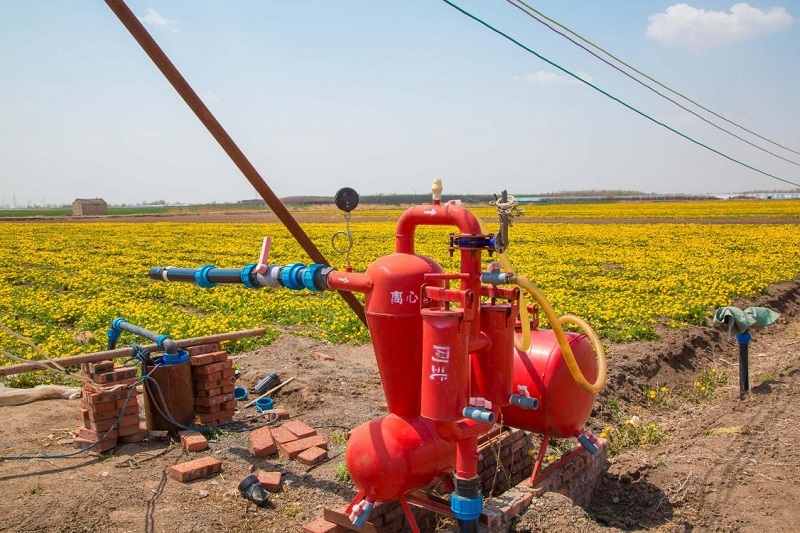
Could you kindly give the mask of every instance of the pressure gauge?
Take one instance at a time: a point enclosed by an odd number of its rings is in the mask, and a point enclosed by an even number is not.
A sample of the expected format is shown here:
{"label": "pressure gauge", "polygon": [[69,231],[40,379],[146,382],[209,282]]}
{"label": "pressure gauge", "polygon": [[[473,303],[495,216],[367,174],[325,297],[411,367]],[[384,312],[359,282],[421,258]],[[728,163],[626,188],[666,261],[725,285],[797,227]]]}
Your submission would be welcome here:
{"label": "pressure gauge", "polygon": [[335,194],[335,203],[338,208],[344,212],[349,213],[356,208],[359,202],[359,195],[354,189],[347,187],[343,187]]}

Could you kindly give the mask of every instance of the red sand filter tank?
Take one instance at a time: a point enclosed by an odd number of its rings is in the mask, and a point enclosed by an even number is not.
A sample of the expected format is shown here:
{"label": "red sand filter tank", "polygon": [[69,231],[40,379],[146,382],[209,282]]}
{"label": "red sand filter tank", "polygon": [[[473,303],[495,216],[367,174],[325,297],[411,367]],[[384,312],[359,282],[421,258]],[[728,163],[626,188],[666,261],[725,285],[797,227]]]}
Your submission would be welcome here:
{"label": "red sand filter tank", "polygon": [[[600,341],[587,324],[573,316],[557,317],[541,291],[525,277],[514,273],[505,255],[510,200],[505,195],[497,202],[502,228],[497,235],[489,234],[474,214],[457,203],[440,203],[441,185],[436,184],[433,204],[408,208],[396,223],[396,252],[373,260],[365,272],[339,271],[325,265],[268,265],[265,252],[257,263],[238,269],[154,267],[149,274],[153,280],[192,282],[209,289],[218,283],[241,283],[251,288],[278,287],[293,289],[354,291],[366,294],[365,313],[390,414],[367,422],[352,431],[346,450],[346,463],[358,493],[347,508],[356,527],[365,523],[374,502],[400,500],[413,530],[418,532],[405,495],[444,477],[454,486],[449,506],[464,531],[475,531],[483,503],[477,471],[477,438],[491,429],[497,414],[502,414],[504,424],[541,433],[560,437],[578,436],[589,415],[594,396],[604,384],[605,366]],[[460,256],[460,272],[445,274],[438,263],[414,252],[414,233],[418,225],[456,226],[461,233],[449,236],[449,251]],[[554,330],[530,330],[522,290],[534,297]],[[498,253],[502,263],[481,271],[482,253]],[[562,324],[577,324],[588,336],[563,332]],[[593,445],[584,433],[578,437],[588,449]],[[517,313],[525,329],[517,335]],[[520,288],[500,287],[512,283]]]}

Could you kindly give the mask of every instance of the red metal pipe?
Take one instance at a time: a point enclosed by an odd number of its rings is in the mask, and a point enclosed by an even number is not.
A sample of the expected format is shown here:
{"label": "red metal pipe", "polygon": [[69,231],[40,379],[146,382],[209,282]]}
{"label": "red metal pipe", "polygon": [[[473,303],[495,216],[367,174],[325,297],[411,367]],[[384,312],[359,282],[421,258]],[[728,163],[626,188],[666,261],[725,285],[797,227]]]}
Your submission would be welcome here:
{"label": "red metal pipe", "polygon": [[[123,0],[104,0],[110,8],[206,128],[297,241],[314,262],[327,265],[328,261],[268,185],[260,174],[255,168],[174,65]],[[356,297],[349,292],[339,291],[341,296],[365,325],[366,319],[363,307]]]}
{"label": "red metal pipe", "polygon": [[478,235],[482,234],[480,223],[473,213],[467,209],[460,206],[448,204],[444,205],[436,205],[414,206],[405,211],[398,221],[396,229],[396,253],[414,254],[414,235],[416,227],[420,225],[449,225],[458,227],[461,233]]}
{"label": "red metal pipe", "polygon": [[327,283],[330,288],[335,290],[367,293],[371,291],[373,287],[373,282],[371,276],[364,273],[333,271],[328,275]]}

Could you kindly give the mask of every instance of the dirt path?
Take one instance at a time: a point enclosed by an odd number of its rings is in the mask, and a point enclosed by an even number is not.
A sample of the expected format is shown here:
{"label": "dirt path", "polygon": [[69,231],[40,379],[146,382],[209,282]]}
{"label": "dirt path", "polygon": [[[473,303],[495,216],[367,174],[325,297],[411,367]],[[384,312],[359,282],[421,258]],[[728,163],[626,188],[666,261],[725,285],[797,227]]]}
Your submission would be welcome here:
{"label": "dirt path", "polygon": [[[0,218],[1,222],[21,222],[96,223],[100,222],[133,223],[168,222],[177,223],[276,223],[280,222],[277,216],[270,211],[252,211],[242,210],[227,212],[163,213],[155,214],[119,215],[73,217],[69,216],[57,217],[12,217]],[[561,218],[527,218],[520,219],[515,223],[526,224],[682,224],[721,224],[725,225],[736,224],[800,224],[800,218],[717,218],[592,218],[569,217]],[[332,208],[328,210],[291,210],[292,215],[299,223],[324,223],[338,220],[333,214],[337,212]],[[371,217],[367,215],[362,219],[356,211],[353,217],[353,223],[364,222],[397,222],[397,217]]]}
{"label": "dirt path", "polygon": [[[800,282],[774,287],[772,296],[753,302],[785,313],[774,326],[755,334],[751,349],[751,394],[740,403],[736,368],[737,346],[721,331],[704,328],[664,331],[662,341],[611,346],[609,387],[599,397],[590,426],[596,431],[633,415],[662,427],[667,439],[658,444],[629,448],[614,458],[608,474],[601,480],[587,515],[556,494],[540,499],[521,521],[518,530],[579,531],[654,529],[658,531],[734,531],[797,530],[800,526],[800,487],[795,480],[800,474],[798,383],[800,379]],[[274,370],[284,379],[297,378],[276,396],[276,403],[318,429],[331,442],[330,461],[311,471],[295,462],[251,458],[248,433],[227,433],[211,444],[210,452],[223,461],[223,474],[183,485],[165,477],[166,468],[189,457],[178,448],[159,441],[123,445],[107,458],[92,454],[78,458],[0,462],[0,531],[295,531],[321,514],[323,507],[341,505],[353,496],[353,487],[336,479],[344,448],[338,435],[369,419],[383,414],[380,382],[370,347],[335,346],[285,333],[274,345],[236,358],[246,384]],[[71,451],[66,439],[77,423],[78,401],[56,400],[0,409],[0,456],[21,453],[63,453]],[[235,490],[240,480],[256,468],[284,471],[283,489],[266,509],[249,508]],[[714,367],[730,376],[727,384],[719,387],[717,397],[697,403],[690,399],[698,376]],[[647,401],[641,387],[654,385],[670,389],[663,403]],[[321,361],[311,355],[315,350],[334,356],[336,361]]]}

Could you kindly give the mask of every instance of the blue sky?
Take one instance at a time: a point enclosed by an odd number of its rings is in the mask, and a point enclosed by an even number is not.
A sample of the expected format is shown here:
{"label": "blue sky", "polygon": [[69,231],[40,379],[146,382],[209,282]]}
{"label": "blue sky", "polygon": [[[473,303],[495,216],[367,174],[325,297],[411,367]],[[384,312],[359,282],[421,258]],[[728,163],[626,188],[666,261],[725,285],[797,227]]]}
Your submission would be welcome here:
{"label": "blue sky", "polygon": [[[433,177],[443,178],[446,193],[492,193],[504,188],[516,194],[583,189],[629,189],[666,193],[700,193],[789,187],[710,153],[649,122],[492,33],[439,0],[237,1],[131,0],[127,2],[278,195],[330,195],[348,185],[364,194],[427,191]],[[0,12],[0,204],[66,203],[77,197],[103,197],[114,203],[162,199],[174,202],[229,201],[256,197],[250,186],[101,0],[1,1]],[[800,3],[794,1],[734,3],[712,0],[692,0],[687,4],[657,1],[561,1],[528,3],[644,71],[720,113],[800,152]],[[625,78],[501,0],[453,0],[535,50],[662,121],[745,162],[794,182],[800,182],[800,166],[776,159],[715,130]],[[799,163],[800,155],[758,142]]]}

